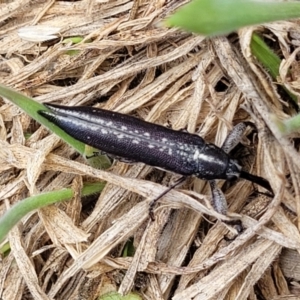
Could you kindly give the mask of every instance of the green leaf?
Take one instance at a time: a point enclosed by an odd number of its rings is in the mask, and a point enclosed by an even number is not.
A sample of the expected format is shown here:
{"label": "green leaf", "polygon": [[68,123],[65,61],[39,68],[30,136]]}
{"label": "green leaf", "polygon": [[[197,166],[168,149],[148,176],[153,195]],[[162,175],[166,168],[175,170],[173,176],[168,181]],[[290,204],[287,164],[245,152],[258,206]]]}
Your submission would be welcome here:
{"label": "green leaf", "polygon": [[273,1],[243,0],[194,0],[181,8],[174,14],[169,17],[165,20],[165,25],[171,27],[179,27],[188,31],[208,36],[221,35],[234,31],[242,27],[257,24],[265,23],[280,20],[285,20],[300,17],[300,3],[295,1],[289,1],[285,2]]}
{"label": "green leaf", "polygon": [[281,60],[267,45],[259,36],[258,34],[254,34],[252,35],[251,46],[251,51],[258,61],[262,63],[264,67],[265,67],[272,77],[272,78],[276,80],[276,79],[279,74],[279,69],[281,61]]}
{"label": "green leaf", "polygon": [[[251,46],[250,44],[252,54],[256,57],[259,62],[265,67],[270,74],[274,81],[277,81],[277,77],[279,76],[279,68],[281,63],[281,59],[273,52],[271,48],[269,48],[267,44],[263,41],[258,34],[254,33],[251,40]],[[283,88],[291,98],[296,104],[298,103],[297,98],[294,94],[293,94],[284,86],[282,86]]]}
{"label": "green leaf", "polygon": [[10,246],[9,242],[5,242],[7,243],[3,243],[5,244],[1,246],[0,251],[0,259],[5,257],[9,254],[11,249]]}
{"label": "green leaf", "polygon": [[134,242],[133,238],[130,238],[126,243],[122,252],[122,257],[133,257],[135,252],[134,243]]}
{"label": "green leaf", "polygon": [[283,135],[288,135],[297,132],[299,133],[300,131],[300,114],[297,115],[291,118],[287,119],[283,121],[278,118],[277,116],[273,115],[271,115],[271,119],[277,126],[277,127],[279,130]]}
{"label": "green leaf", "polygon": [[[73,37],[69,37],[63,40],[62,43],[66,43],[65,44],[69,43],[73,44],[77,44],[83,41],[84,39],[84,37],[79,36],[75,36]],[[71,56],[72,56],[76,55],[80,53],[80,50],[72,49],[74,50],[67,50],[65,53]],[[89,43],[91,42],[90,38],[89,40],[86,40],[85,43]]]}
{"label": "green leaf", "polygon": [[69,37],[63,40],[62,43],[68,43],[77,44],[81,42],[84,38],[84,37],[79,36],[75,36],[73,37]]}
{"label": "green leaf", "polygon": [[[4,240],[9,231],[28,213],[35,210],[55,203],[60,202],[71,199],[73,196],[73,190],[69,188],[61,190],[45,193],[30,197],[23,200],[17,203],[10,208],[0,219],[0,243]],[[105,184],[106,183],[92,183],[88,184],[85,184],[82,190],[82,196],[86,196],[101,192]]]}
{"label": "green leaf", "polygon": [[98,300],[142,300],[142,299],[139,295],[134,293],[130,293],[127,295],[123,296],[120,294],[116,292],[109,292],[99,297]]}

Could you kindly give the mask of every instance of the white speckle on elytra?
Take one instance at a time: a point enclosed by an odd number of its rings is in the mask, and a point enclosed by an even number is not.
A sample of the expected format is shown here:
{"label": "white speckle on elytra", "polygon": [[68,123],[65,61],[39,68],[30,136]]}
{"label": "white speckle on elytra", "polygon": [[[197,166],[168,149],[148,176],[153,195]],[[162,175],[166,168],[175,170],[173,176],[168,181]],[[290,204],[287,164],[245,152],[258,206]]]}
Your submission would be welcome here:
{"label": "white speckle on elytra", "polygon": [[176,154],[182,157],[188,157],[189,156],[186,152],[182,151],[176,151]]}
{"label": "white speckle on elytra", "polygon": [[168,154],[171,155],[172,155],[172,151],[173,153],[172,148],[169,148],[168,150]]}
{"label": "white speckle on elytra", "polygon": [[106,134],[108,134],[108,131],[105,129],[101,129],[101,133]]}
{"label": "white speckle on elytra", "polygon": [[99,131],[99,126],[97,125],[93,125],[91,124],[89,128],[89,130],[94,131]]}
{"label": "white speckle on elytra", "polygon": [[121,126],[122,131],[123,130],[127,130],[128,128],[125,126]]}
{"label": "white speckle on elytra", "polygon": [[154,145],[150,144],[149,143],[148,148],[150,148],[151,149],[155,147]]}
{"label": "white speckle on elytra", "polygon": [[149,137],[150,137],[150,133],[146,132],[145,131],[144,136]]}
{"label": "white speckle on elytra", "polygon": [[97,125],[101,124],[101,125],[105,123],[103,120],[97,117],[93,116],[91,116],[89,122],[96,124],[99,124]]}
{"label": "white speckle on elytra", "polygon": [[193,159],[196,160],[198,159],[199,155],[199,151],[197,148],[195,152],[194,151]]}
{"label": "white speckle on elytra", "polygon": [[138,140],[132,140],[132,143],[135,144],[139,144],[141,142]]}
{"label": "white speckle on elytra", "polygon": [[116,137],[120,139],[124,138],[124,135],[123,134],[120,134]]}
{"label": "white speckle on elytra", "polygon": [[134,130],[134,132],[138,134],[140,132],[138,130]]}
{"label": "white speckle on elytra", "polygon": [[89,136],[87,136],[87,139],[90,140],[92,138]]}

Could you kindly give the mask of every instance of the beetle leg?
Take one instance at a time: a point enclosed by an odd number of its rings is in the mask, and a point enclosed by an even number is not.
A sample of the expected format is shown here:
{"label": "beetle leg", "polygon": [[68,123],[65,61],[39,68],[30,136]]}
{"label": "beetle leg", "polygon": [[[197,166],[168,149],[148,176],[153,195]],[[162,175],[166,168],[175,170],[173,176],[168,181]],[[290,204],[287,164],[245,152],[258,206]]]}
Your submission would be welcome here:
{"label": "beetle leg", "polygon": [[211,186],[212,198],[212,205],[217,212],[221,214],[226,215],[227,213],[227,202],[223,192],[221,190],[218,186],[216,180],[209,180],[210,188]]}
{"label": "beetle leg", "polygon": [[[234,127],[228,135],[223,143],[222,147],[222,150],[228,154],[233,148],[235,148],[240,141],[246,128],[248,124],[248,122],[242,122],[234,126]],[[211,188],[212,198],[212,204],[214,208],[217,212],[222,214],[225,215],[227,214],[227,202],[225,197],[223,193],[219,187],[218,188],[217,181],[215,180],[210,180],[209,183]]]}
{"label": "beetle leg", "polygon": [[177,180],[162,193],[151,201],[149,205],[149,214],[152,221],[156,220],[155,219],[154,214],[154,208],[158,200],[161,198],[174,188],[182,183],[186,180],[186,176],[182,176]]}
{"label": "beetle leg", "polygon": [[[235,148],[240,141],[243,135],[246,128],[249,124],[249,122],[247,122],[237,123],[229,133],[222,145],[222,150],[228,154],[233,148]],[[211,188],[212,198],[212,205],[217,212],[222,214],[225,215],[227,214],[227,202],[223,192],[221,190],[218,186],[216,180],[210,180],[209,183]]]}
{"label": "beetle leg", "polygon": [[222,147],[221,147],[223,151],[224,151],[228,154],[233,148],[235,148],[240,141],[247,126],[251,124],[252,123],[246,122],[241,122],[243,123],[239,123],[232,128],[234,129],[231,130],[223,143]]}

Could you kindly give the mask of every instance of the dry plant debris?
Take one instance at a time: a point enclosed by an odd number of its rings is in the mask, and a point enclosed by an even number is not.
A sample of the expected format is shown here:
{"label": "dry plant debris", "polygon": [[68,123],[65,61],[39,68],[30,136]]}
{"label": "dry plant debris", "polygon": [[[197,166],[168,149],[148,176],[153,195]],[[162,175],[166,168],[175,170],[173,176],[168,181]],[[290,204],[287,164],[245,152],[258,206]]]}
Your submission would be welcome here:
{"label": "dry plant debris", "polygon": [[[0,215],[14,203],[34,194],[70,186],[77,192],[86,180],[106,180],[108,183],[98,199],[90,199],[92,206],[83,202],[78,192],[72,201],[45,208],[29,216],[7,236],[12,251],[0,261],[0,298],[4,300],[21,299],[94,299],[111,289],[124,294],[137,289],[144,299],[287,299],[287,295],[299,296],[299,276],[292,266],[299,268],[300,230],[300,196],[299,192],[300,172],[299,138],[289,139],[280,136],[270,119],[271,114],[285,118],[295,113],[292,106],[278,92],[277,86],[257,63],[250,52],[251,35],[254,30],[272,39],[283,59],[280,81],[295,93],[299,92],[299,66],[296,53],[299,49],[299,26],[297,22],[283,22],[242,30],[236,36],[208,39],[159,26],[161,20],[187,1],[135,0],[95,1],[16,1],[0,1],[0,82],[16,89],[42,102],[53,102],[68,105],[92,105],[134,115],[152,122],[171,125],[175,129],[185,128],[220,146],[233,124],[246,120],[254,122],[258,130],[258,136],[252,134],[244,142],[255,154],[244,162],[252,171],[268,179],[275,193],[274,199],[259,194],[253,199],[254,186],[242,180],[225,190],[232,216],[239,216],[245,228],[244,232],[233,240],[226,240],[228,229],[207,203],[210,196],[204,181],[197,179],[189,180],[182,188],[172,191],[164,197],[155,212],[155,222],[148,219],[148,202],[164,190],[163,183],[174,180],[169,175],[140,164],[130,165],[118,162],[107,172],[91,168],[68,147],[7,101],[1,99],[0,114],[0,185]],[[38,43],[21,39],[18,35],[18,28],[39,25],[60,29],[59,38]],[[122,257],[122,250],[129,237],[134,237],[135,253],[133,257]],[[84,37],[79,44],[64,43],[63,39],[70,36]],[[25,140],[24,132],[33,134]],[[292,254],[293,266],[287,263]]]}

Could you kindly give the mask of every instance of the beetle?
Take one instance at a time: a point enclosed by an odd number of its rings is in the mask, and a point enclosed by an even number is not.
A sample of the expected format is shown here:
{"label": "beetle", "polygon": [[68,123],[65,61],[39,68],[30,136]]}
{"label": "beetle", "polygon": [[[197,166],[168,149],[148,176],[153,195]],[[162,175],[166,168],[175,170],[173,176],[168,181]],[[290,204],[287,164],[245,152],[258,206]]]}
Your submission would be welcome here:
{"label": "beetle", "polygon": [[222,179],[232,181],[242,177],[261,186],[273,193],[269,182],[263,178],[249,173],[243,170],[236,160],[231,158],[229,153],[238,143],[247,125],[243,123],[237,124],[227,138],[221,148],[211,143],[207,143],[198,135],[189,133],[185,131],[178,131],[145,121],[132,116],[102,109],[85,106],[70,107],[50,104],[45,104],[50,110],[39,110],[39,114],[58,126],[68,134],[78,140],[97,149],[101,150],[111,156],[127,162],[141,162],[154,167],[182,175],[180,179],[154,200],[152,204],[184,180],[188,176],[194,176],[209,181],[212,191],[213,205],[216,211],[223,214],[227,214],[227,202],[222,192],[217,186],[215,180]]}

